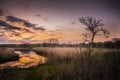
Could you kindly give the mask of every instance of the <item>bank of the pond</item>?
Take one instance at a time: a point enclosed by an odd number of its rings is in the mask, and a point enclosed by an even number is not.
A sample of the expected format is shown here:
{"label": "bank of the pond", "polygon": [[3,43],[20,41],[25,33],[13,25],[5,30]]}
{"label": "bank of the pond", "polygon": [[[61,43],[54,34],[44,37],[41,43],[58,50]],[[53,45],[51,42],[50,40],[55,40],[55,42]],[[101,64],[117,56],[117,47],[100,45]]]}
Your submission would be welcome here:
{"label": "bank of the pond", "polygon": [[35,52],[29,52],[25,53],[20,51],[15,51],[15,54],[18,54],[20,58],[18,60],[14,61],[7,62],[0,64],[0,69],[11,68],[27,68],[33,66],[35,66],[39,64],[44,64],[46,62],[47,58],[36,54]]}
{"label": "bank of the pond", "polygon": [[11,61],[19,60],[19,54],[15,54],[14,51],[14,49],[10,48],[6,48],[8,49],[0,49],[0,64],[3,63]]}

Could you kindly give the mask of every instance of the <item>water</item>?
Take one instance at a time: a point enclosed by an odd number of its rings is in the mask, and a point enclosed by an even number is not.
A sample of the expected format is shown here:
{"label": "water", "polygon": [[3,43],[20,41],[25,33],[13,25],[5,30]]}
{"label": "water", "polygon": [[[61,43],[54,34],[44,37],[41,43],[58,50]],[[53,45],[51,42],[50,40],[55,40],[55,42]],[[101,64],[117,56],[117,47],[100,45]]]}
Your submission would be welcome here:
{"label": "water", "polygon": [[19,51],[15,51],[16,54],[19,54],[20,58],[19,60],[15,61],[8,62],[1,64],[0,65],[0,69],[9,68],[27,68],[33,66],[35,66],[39,64],[43,64],[46,63],[47,59],[47,58],[36,54],[35,52],[27,52],[27,54],[23,52]]}

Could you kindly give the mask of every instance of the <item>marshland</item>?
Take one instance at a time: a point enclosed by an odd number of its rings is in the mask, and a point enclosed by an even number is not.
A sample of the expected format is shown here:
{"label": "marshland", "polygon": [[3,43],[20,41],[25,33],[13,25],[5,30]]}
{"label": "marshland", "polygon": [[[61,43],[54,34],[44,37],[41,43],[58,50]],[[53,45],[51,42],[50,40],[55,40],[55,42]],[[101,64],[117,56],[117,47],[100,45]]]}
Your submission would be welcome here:
{"label": "marshland", "polygon": [[120,21],[119,17],[120,8],[119,1],[115,0],[57,0],[0,0],[0,80],[120,80],[120,25]]}

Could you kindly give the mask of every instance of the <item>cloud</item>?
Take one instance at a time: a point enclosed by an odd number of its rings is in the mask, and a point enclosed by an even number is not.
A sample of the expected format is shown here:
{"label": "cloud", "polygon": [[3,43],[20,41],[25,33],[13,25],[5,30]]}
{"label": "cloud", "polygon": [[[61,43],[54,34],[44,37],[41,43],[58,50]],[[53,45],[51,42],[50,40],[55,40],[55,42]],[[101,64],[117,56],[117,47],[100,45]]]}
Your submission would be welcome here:
{"label": "cloud", "polygon": [[28,29],[24,29],[25,31],[29,33],[34,33]]}
{"label": "cloud", "polygon": [[[31,28],[35,30],[38,30],[45,31],[45,28],[41,27],[36,27],[36,24],[31,23],[26,20],[20,19],[16,17],[12,16],[7,16],[6,19],[7,17],[7,21],[15,22],[19,22],[23,23],[24,27]],[[1,22],[3,23],[3,26],[10,26],[10,25],[5,22]],[[23,29],[26,30],[24,31],[31,32],[31,31],[27,29]],[[16,27],[12,26],[12,28],[13,28],[16,29],[14,28],[18,29],[18,27]],[[38,15],[37,14],[37,16],[38,16]]]}
{"label": "cloud", "polygon": [[45,28],[43,27],[36,27],[33,29],[38,30],[45,31]]}
{"label": "cloud", "polygon": [[37,24],[33,24],[29,22],[25,21],[24,20],[24,25],[27,27],[33,27],[33,29],[36,25]]}
{"label": "cloud", "polygon": [[47,18],[43,18],[44,21],[48,22],[48,19]]}
{"label": "cloud", "polygon": [[9,24],[4,21],[0,20],[0,26],[3,26],[3,29],[8,30],[20,30],[20,28],[15,26],[13,26]]}
{"label": "cloud", "polygon": [[41,15],[39,14],[34,15],[37,17],[41,17]]}
{"label": "cloud", "polygon": [[[22,22],[23,23],[25,27],[30,27],[36,30],[46,30],[44,28],[40,27],[36,27],[36,24],[33,24],[25,20],[17,18],[18,17],[10,16],[5,17],[7,18],[7,21],[16,22]],[[37,15],[35,16],[39,16],[41,15]]]}
{"label": "cloud", "polygon": [[25,21],[24,24],[26,27],[30,27],[35,30],[38,30],[45,31],[45,28],[43,27],[36,27],[36,24],[28,23],[30,22]]}
{"label": "cloud", "polygon": [[45,36],[47,35],[45,30],[47,29],[42,26],[37,26],[37,25],[30,22],[26,20],[17,18],[18,17],[10,16],[6,16],[5,21],[0,19],[0,32],[2,33],[1,37],[4,36],[5,36],[5,39],[8,40],[23,40],[24,38],[31,37],[33,39],[37,39],[38,40],[43,38],[47,38]]}
{"label": "cloud", "polygon": [[20,33],[13,33],[14,36],[20,36]]}
{"label": "cloud", "polygon": [[16,22],[22,22],[26,21],[13,16],[7,16],[6,19],[7,17],[7,21]]}

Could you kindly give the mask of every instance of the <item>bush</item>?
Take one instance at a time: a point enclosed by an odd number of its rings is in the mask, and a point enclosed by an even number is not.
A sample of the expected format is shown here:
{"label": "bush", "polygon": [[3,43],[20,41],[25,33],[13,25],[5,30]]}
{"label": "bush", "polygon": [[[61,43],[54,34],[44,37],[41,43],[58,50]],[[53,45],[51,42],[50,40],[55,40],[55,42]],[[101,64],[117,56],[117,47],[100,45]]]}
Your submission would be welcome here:
{"label": "bush", "polygon": [[43,56],[47,56],[48,52],[45,50],[32,50],[37,54]]}
{"label": "bush", "polygon": [[4,63],[10,61],[18,60],[19,59],[19,55],[17,54],[15,54],[13,49],[6,49],[4,50],[0,50],[0,63]]}

